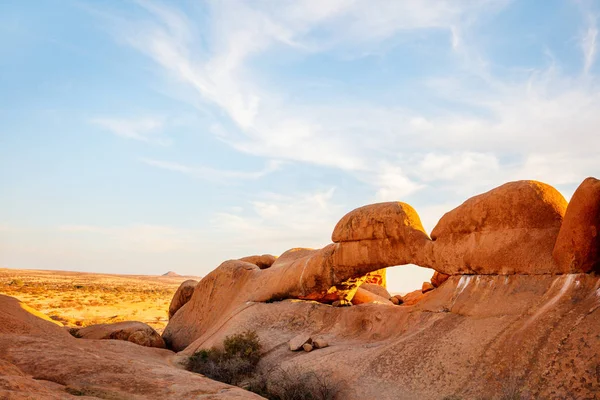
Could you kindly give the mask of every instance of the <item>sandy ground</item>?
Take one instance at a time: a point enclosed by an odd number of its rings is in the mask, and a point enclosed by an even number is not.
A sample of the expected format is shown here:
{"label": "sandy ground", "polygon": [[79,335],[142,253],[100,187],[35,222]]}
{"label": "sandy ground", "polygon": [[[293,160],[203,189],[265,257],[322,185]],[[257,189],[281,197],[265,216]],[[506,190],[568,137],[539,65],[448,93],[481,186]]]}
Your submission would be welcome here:
{"label": "sandy ground", "polygon": [[168,308],[173,294],[182,282],[188,279],[200,280],[200,277],[175,276],[116,275],[62,271],[30,270],[23,270],[0,268],[0,294],[5,294],[19,299],[35,309],[68,326],[84,326],[128,320],[142,321],[154,327],[161,333],[168,321]]}

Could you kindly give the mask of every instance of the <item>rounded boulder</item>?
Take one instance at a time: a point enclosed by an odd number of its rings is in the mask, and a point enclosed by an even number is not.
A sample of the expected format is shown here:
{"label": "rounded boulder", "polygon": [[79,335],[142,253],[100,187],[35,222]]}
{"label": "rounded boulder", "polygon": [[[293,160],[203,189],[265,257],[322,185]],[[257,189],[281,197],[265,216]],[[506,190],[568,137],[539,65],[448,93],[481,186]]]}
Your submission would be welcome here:
{"label": "rounded boulder", "polygon": [[573,273],[582,272],[600,271],[600,180],[590,177],[582,182],[573,195],[568,205],[560,231],[553,250],[553,256],[561,271]]}

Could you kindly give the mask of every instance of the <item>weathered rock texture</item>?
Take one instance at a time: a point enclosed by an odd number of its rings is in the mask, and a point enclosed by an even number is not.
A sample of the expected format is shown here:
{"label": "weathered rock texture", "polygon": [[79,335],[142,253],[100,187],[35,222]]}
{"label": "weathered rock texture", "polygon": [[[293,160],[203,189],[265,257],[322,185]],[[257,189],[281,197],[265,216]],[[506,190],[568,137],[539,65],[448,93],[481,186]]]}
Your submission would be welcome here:
{"label": "weathered rock texture", "polygon": [[391,304],[389,297],[380,296],[372,292],[365,289],[361,286],[357,290],[351,301],[355,305],[368,303]]}
{"label": "weathered rock texture", "polygon": [[437,288],[449,278],[449,275],[441,273],[437,271],[435,271],[431,279],[431,282],[433,286]]}
{"label": "weathered rock texture", "polygon": [[93,325],[77,330],[77,336],[83,339],[108,339],[128,341],[139,345],[148,347],[165,348],[165,343],[161,336],[151,327],[144,323],[136,321],[124,321],[119,323]]}
{"label": "weathered rock texture", "polygon": [[588,272],[593,271],[600,272],[600,180],[590,177],[583,181],[574,194],[569,204],[553,251],[553,255],[561,271],[576,272]]}
{"label": "weathered rock texture", "polygon": [[185,280],[180,286],[175,293],[172,299],[170,304],[168,313],[169,319],[186,303],[189,301],[198,282],[199,281],[193,280]]}
{"label": "weathered rock texture", "polygon": [[[328,377],[330,384],[340,384],[344,389],[340,398],[351,400],[368,399],[438,399],[453,396],[464,399],[496,399],[512,388],[522,389],[524,398],[547,399],[594,399],[600,396],[600,277],[590,274],[565,275],[452,276],[440,287],[421,296],[420,301],[411,306],[399,306],[371,304],[337,308],[312,302],[287,301],[272,303],[253,302],[245,305],[197,338],[180,356],[184,357],[199,349],[222,343],[225,336],[248,329],[257,331],[264,347],[265,357],[261,363],[266,368],[277,366],[311,370]],[[332,346],[317,351],[294,353],[288,350],[288,341],[300,333],[304,333],[325,338]]]}
{"label": "weathered rock texture", "polygon": [[258,266],[261,269],[265,269],[270,267],[275,262],[276,258],[275,256],[269,254],[265,254],[263,255],[256,255],[252,256],[244,257],[239,260],[243,261],[248,262]]}
{"label": "weathered rock texture", "polygon": [[[446,275],[469,274],[507,275],[512,274],[555,274],[575,271],[558,266],[551,256],[567,205],[562,195],[549,185],[534,181],[519,181],[509,183],[468,200],[460,206],[444,215],[432,232],[432,241],[423,229],[418,215],[412,207],[402,202],[381,203],[359,208],[350,212],[339,221],[332,234],[333,243],[321,249],[292,249],[282,254],[269,268],[261,269],[255,264],[238,260],[226,261],[198,284],[191,298],[171,320],[163,335],[168,345],[179,351],[220,324],[223,319],[242,310],[251,302],[266,302],[294,299],[316,300],[325,303],[350,304],[369,274],[394,265],[413,264],[430,267],[444,275],[437,275],[439,285]],[[422,298],[419,294],[409,295],[406,304],[413,304]],[[363,303],[359,297],[354,303]]]}
{"label": "weathered rock texture", "polygon": [[444,215],[433,230],[431,236],[434,241],[428,254],[424,254],[423,260],[417,260],[416,264],[431,267],[438,271],[449,275],[462,274],[531,274],[564,273],[571,271],[561,269],[553,262],[552,253],[567,205],[566,200],[557,190],[550,186],[536,181],[519,181],[505,184],[488,192],[471,198],[458,207]]}
{"label": "weathered rock texture", "polygon": [[237,388],[205,378],[201,375],[189,372],[174,366],[174,354],[168,350],[138,346],[132,343],[116,340],[83,340],[74,338],[61,327],[45,319],[40,318],[16,299],[0,295],[0,399],[129,399],[133,400],[152,399],[260,399],[261,397]]}

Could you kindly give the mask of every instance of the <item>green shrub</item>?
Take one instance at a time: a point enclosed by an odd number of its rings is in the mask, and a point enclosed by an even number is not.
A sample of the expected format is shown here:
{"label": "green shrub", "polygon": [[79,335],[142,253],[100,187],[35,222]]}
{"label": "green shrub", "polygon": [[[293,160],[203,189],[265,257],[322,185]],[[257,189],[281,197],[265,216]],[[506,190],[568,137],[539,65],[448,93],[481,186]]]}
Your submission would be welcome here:
{"label": "green shrub", "polygon": [[332,400],[336,399],[340,391],[340,385],[332,382],[329,376],[320,375],[312,371],[304,371],[295,367],[288,368],[277,368],[267,373],[256,374],[241,387],[246,389],[262,396],[270,400]]}
{"label": "green shrub", "polygon": [[274,368],[267,373],[258,371],[257,366],[261,357],[261,344],[255,331],[247,331],[240,334],[236,334],[225,337],[222,348],[214,347],[197,351],[189,360],[188,369],[193,372],[200,373],[212,379],[226,383],[236,385],[260,395],[270,400],[334,400],[340,388],[332,383],[328,376],[321,376],[312,371],[303,371],[296,368]]}
{"label": "green shrub", "polygon": [[251,331],[247,331],[240,334],[236,334],[226,337],[223,344],[223,349],[214,347],[207,350],[200,350],[190,357],[188,369],[194,372],[200,373],[208,377],[225,383],[237,385],[254,373],[260,357],[261,346],[256,332]]}

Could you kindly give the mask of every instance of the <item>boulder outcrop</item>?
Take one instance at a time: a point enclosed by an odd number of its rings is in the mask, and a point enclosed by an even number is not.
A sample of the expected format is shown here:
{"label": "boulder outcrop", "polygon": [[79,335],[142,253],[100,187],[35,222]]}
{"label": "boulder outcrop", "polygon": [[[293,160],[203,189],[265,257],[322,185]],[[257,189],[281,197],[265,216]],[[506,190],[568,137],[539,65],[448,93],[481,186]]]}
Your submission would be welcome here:
{"label": "boulder outcrop", "polygon": [[124,321],[119,323],[93,325],[77,330],[77,337],[84,339],[108,339],[128,341],[139,345],[148,347],[165,348],[165,343],[161,336],[151,327],[144,323],[136,321]]}
{"label": "boulder outcrop", "polygon": [[169,319],[184,305],[189,301],[198,282],[199,281],[193,280],[185,280],[179,287],[176,291],[172,299],[169,307],[168,314]]}
{"label": "boulder outcrop", "polygon": [[375,284],[365,282],[359,287],[362,289],[366,290],[379,296],[383,298],[388,299],[392,297],[385,287]]}
{"label": "boulder outcrop", "polygon": [[589,272],[593,271],[600,272],[600,180],[591,177],[584,180],[574,193],[569,203],[552,253],[560,271],[569,272]]}
{"label": "boulder outcrop", "polygon": [[360,286],[357,290],[351,301],[355,305],[369,303],[388,304],[392,304],[388,297],[381,296],[376,294],[371,291],[367,290]]}
{"label": "boulder outcrop", "polygon": [[[441,273],[437,277],[442,282],[445,275],[466,274],[540,274],[561,272],[551,256],[567,203],[560,193],[550,186],[536,181],[519,181],[509,183],[470,199],[444,216],[432,232],[433,242],[427,235],[415,210],[405,203],[393,202],[376,204],[359,208],[345,215],[337,224],[332,234],[333,243],[317,250],[298,248],[289,250],[276,259],[269,268],[262,269],[254,263],[237,260],[226,261],[198,284],[189,302],[172,318],[163,335],[168,345],[177,350],[183,349],[230,313],[243,308],[250,302],[269,302],[291,299],[317,300],[324,303],[345,305],[351,303],[360,285],[366,281],[369,275],[393,265],[415,264],[432,268]],[[419,300],[418,295],[409,296],[409,304]],[[218,302],[213,299],[229,299]]]}
{"label": "boulder outcrop", "polygon": [[242,261],[248,262],[258,266],[261,269],[265,269],[271,267],[274,262],[275,262],[276,258],[275,256],[268,254],[262,255],[256,255],[244,257],[239,260]]}
{"label": "boulder outcrop", "polygon": [[426,293],[430,291],[435,289],[435,288],[431,282],[423,282],[422,287],[421,289],[422,293]]}
{"label": "boulder outcrop", "polygon": [[[257,332],[263,346],[264,356],[261,361],[264,368],[288,368],[292,370],[307,370],[326,377],[330,383],[344,388],[338,397],[349,400],[370,399],[412,399],[435,400],[452,397],[466,399],[497,399],[510,390],[524,398],[541,399],[592,399],[600,394],[597,371],[600,355],[600,302],[597,291],[600,287],[600,277],[590,274],[565,275],[494,275],[452,276],[436,290],[423,294],[418,290],[419,301],[410,306],[385,306],[374,304],[337,308],[313,302],[289,301],[250,304],[200,337],[181,353],[182,358],[200,348],[206,348],[221,343],[226,336],[250,329]],[[295,353],[289,351],[288,342],[300,332],[310,332],[315,337],[326,337],[333,346],[317,351]]]}
{"label": "boulder outcrop", "polygon": [[415,260],[417,265],[427,266],[448,275],[465,274],[548,274],[565,273],[570,271],[560,269],[553,260],[552,253],[567,205],[563,196],[553,187],[537,181],[518,181],[508,183],[483,194],[470,198],[461,205],[443,216],[433,230],[430,237],[435,241],[422,254],[424,258]]}

